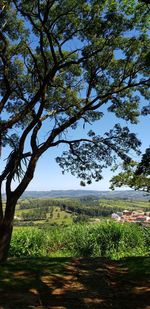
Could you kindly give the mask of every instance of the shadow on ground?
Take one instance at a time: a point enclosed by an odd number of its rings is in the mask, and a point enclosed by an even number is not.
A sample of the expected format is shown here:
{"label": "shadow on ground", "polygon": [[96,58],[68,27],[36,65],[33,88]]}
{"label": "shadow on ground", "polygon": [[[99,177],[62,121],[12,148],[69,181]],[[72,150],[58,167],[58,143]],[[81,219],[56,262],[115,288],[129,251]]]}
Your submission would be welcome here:
{"label": "shadow on ground", "polygon": [[0,309],[22,309],[37,308],[42,309],[46,308],[57,309],[81,309],[88,308],[93,309],[97,308],[102,309],[108,308],[111,309],[150,309],[150,276],[149,272],[150,266],[150,258],[140,257],[138,258],[129,258],[118,262],[114,262],[101,258],[83,258],[79,259],[65,258],[42,258],[10,259],[6,265],[0,267]]}

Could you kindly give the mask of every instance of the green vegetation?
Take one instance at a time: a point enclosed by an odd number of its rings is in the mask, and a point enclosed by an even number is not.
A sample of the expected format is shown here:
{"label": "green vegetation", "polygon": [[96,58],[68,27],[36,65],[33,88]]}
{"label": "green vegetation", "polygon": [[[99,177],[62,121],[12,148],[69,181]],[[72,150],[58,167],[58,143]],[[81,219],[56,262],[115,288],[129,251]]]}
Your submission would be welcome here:
{"label": "green vegetation", "polygon": [[[149,107],[147,103],[150,97],[149,88],[149,38],[148,34],[149,20],[149,9],[145,2],[141,5],[140,1],[114,0],[92,1],[84,0],[44,1],[12,0],[6,1],[2,0],[0,6],[1,28],[1,77],[0,82],[1,90],[0,114],[0,153],[3,161],[0,177],[0,261],[6,261],[11,239],[15,210],[17,202],[33,179],[38,160],[48,150],[63,148],[63,153],[57,153],[56,161],[64,173],[69,172],[80,179],[82,187],[92,182],[101,180],[103,169],[109,167],[113,169],[119,161],[128,163],[133,159],[129,156],[139,155],[141,142],[134,132],[130,132],[128,123],[137,124],[140,116],[149,114]],[[102,131],[91,125],[97,122],[100,129],[104,113],[108,119],[108,127]],[[2,199],[2,190],[4,186],[6,197],[5,209],[3,212]],[[80,137],[72,131],[77,129],[78,125],[82,127]],[[109,121],[109,112],[114,118],[114,128]],[[7,152],[1,152],[3,147],[7,147]],[[11,186],[15,180],[15,187]]]}
{"label": "green vegetation", "polygon": [[16,217],[14,224],[20,226],[24,225],[31,226],[36,226],[40,225],[41,226],[60,225],[67,226],[74,222],[75,223],[88,221],[92,218],[100,218],[100,220],[107,217],[109,218],[113,212],[122,211],[125,209],[132,210],[137,210],[150,211],[150,203],[147,201],[137,201],[115,200],[97,199],[94,197],[83,197],[81,198],[73,198],[75,199],[67,198],[62,198],[57,199],[53,198],[41,199],[27,199],[19,200],[16,210]]}
{"label": "green vegetation", "polygon": [[74,224],[65,228],[61,227],[54,228],[54,226],[44,230],[42,229],[31,227],[18,227],[14,230],[10,250],[9,252],[10,256],[49,256],[53,257],[58,256],[64,257],[69,256],[105,256],[114,259],[118,259],[125,256],[129,256],[148,255],[149,245],[149,229],[132,224],[122,224],[110,221],[104,221],[98,224]]}
{"label": "green vegetation", "polygon": [[[56,225],[68,225],[72,223],[74,218],[74,214],[68,212],[63,210],[60,206],[44,206],[43,202],[45,201],[41,200],[41,204],[39,207],[31,204],[30,203],[26,209],[26,207],[22,209],[22,205],[21,201],[20,203],[17,207],[14,225],[17,226],[25,226],[23,225],[30,226],[36,226],[41,225],[39,226],[45,225],[43,226]],[[27,203],[29,203],[29,200],[27,200]],[[58,204],[56,201],[56,205]]]}
{"label": "green vegetation", "polygon": [[[144,256],[149,254],[150,238],[150,229],[139,226],[133,223],[120,224],[115,222],[110,219],[110,215],[115,211],[121,211],[125,209],[134,210],[141,210],[150,211],[150,203],[145,201],[136,201],[96,199],[93,197],[84,197],[72,199],[68,198],[32,199],[21,199],[17,205],[15,227],[9,253],[10,256],[24,257],[31,256],[65,257],[74,256],[105,256],[114,259],[119,259],[128,256]],[[96,218],[98,218],[100,222],[96,222]]]}
{"label": "green vegetation", "polygon": [[145,150],[145,152],[142,157],[141,162],[138,163],[134,161],[131,161],[130,164],[123,164],[123,172],[121,172],[117,175],[112,178],[111,181],[111,188],[113,189],[116,187],[120,187],[124,185],[126,185],[132,188],[132,189],[145,191],[150,193],[150,147]]}

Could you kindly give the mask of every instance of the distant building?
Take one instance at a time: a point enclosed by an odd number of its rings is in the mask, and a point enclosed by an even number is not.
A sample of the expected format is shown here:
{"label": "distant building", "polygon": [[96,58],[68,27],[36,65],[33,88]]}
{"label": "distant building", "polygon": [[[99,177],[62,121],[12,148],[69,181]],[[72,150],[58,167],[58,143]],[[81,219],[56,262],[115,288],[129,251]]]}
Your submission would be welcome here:
{"label": "distant building", "polygon": [[124,222],[140,223],[141,224],[144,226],[149,226],[150,224],[150,213],[148,212],[143,212],[143,210],[135,211],[125,210],[121,213],[122,212],[113,213],[111,216],[111,218],[117,221]]}
{"label": "distant building", "polygon": [[124,210],[123,213],[123,215],[128,216],[132,215],[132,211],[128,210]]}
{"label": "distant building", "polygon": [[149,222],[150,222],[150,216],[146,216],[146,221]]}
{"label": "distant building", "polygon": [[116,220],[119,221],[121,220],[121,215],[120,217],[117,213],[113,213],[111,216],[111,218]]}

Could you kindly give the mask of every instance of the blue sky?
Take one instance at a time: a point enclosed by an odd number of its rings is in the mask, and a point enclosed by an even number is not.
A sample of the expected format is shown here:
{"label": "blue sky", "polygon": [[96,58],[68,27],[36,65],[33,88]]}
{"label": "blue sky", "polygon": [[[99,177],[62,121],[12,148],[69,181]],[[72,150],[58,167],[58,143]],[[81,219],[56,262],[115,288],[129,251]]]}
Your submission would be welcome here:
{"label": "blue sky", "polygon": [[[37,165],[36,171],[33,179],[28,187],[28,190],[56,190],[63,189],[61,190],[70,189],[84,189],[80,185],[80,180],[75,177],[68,174],[62,175],[61,170],[55,161],[55,157],[59,156],[64,149],[65,146],[61,146],[58,148],[54,148],[47,151],[40,159]],[[140,122],[136,125],[132,125],[115,117],[112,113],[106,112],[105,116],[101,120],[89,127],[87,127],[87,132],[91,129],[96,131],[97,134],[101,135],[105,132],[112,128],[116,123],[120,123],[123,126],[128,126],[132,132],[136,132],[138,137],[142,142],[142,148],[141,146],[142,153],[150,144],[150,116],[140,117]],[[109,190],[109,181],[113,175],[109,168],[103,171],[103,179],[99,182],[94,182],[90,185],[86,186],[85,189],[94,190]],[[83,128],[81,124],[75,131],[70,131],[68,138],[71,139],[72,137],[79,138],[83,137]],[[3,150],[3,155],[0,161],[0,172],[4,165],[3,158],[5,160],[8,155],[8,150],[7,148]],[[72,44],[67,47],[67,48],[71,49],[73,43],[75,45],[79,42],[75,40],[68,44]],[[118,57],[123,56],[119,50]],[[137,158],[133,156],[133,159],[137,159]],[[144,103],[143,99],[141,103]],[[74,48],[77,46],[73,46]]]}
{"label": "blue sky", "polygon": [[[27,190],[52,190],[83,189],[80,185],[80,179],[77,178],[67,173],[64,175],[62,175],[62,171],[55,161],[55,157],[59,156],[66,147],[62,145],[58,147],[48,150],[40,159],[37,165],[35,173],[34,178],[29,185]],[[91,130],[89,129],[95,130],[96,133],[100,135],[107,131],[115,125],[115,123],[119,123],[123,126],[128,126],[132,132],[136,132],[138,137],[142,142],[142,148],[141,146],[142,153],[150,144],[150,116],[141,116],[140,121],[137,125],[133,125],[126,121],[121,120],[117,118],[111,112],[106,112],[104,116],[101,120],[86,128],[85,132]],[[103,171],[103,179],[99,182],[94,182],[90,185],[87,185],[84,189],[87,190],[109,190],[109,181],[113,175],[109,168]],[[76,130],[70,131],[68,135],[68,139],[75,138],[81,138],[85,134],[81,123]],[[1,159],[1,162],[0,171],[4,165],[3,159],[8,156],[8,149],[3,149],[3,155]],[[134,153],[133,155],[133,159],[138,159]]]}
{"label": "blue sky", "polygon": [[[69,174],[62,175],[61,170],[55,161],[55,157],[61,154],[64,149],[64,146],[60,146],[62,147],[52,149],[47,151],[40,159],[38,163],[37,167],[33,181],[29,184],[28,190],[50,190],[63,189],[61,190],[70,189],[84,189],[80,185],[80,180],[73,176]],[[131,131],[136,132],[140,140],[142,140],[142,146],[141,148],[144,153],[144,149],[150,145],[150,119],[148,116],[144,117],[141,117],[140,122],[136,125],[132,125],[124,121],[120,121],[120,119],[116,119],[112,114],[107,112],[106,116],[99,122],[98,122],[90,127],[96,130],[100,134],[106,131],[110,128],[117,122],[130,127]],[[103,179],[99,182],[94,182],[90,185],[86,186],[85,189],[96,190],[109,190],[109,181],[113,174],[109,169],[105,169],[103,173]],[[75,133],[76,137],[81,137],[83,133],[82,125],[81,127],[80,125]],[[73,136],[70,132],[70,138]],[[135,156],[133,158],[137,158]]]}

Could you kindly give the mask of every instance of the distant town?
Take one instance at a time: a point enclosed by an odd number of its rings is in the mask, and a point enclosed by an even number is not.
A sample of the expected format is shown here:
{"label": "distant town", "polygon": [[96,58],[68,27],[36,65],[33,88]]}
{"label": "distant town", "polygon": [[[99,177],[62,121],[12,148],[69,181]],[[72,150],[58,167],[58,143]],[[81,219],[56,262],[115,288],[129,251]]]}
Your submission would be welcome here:
{"label": "distant town", "polygon": [[124,210],[121,212],[117,212],[112,214],[111,217],[113,219],[120,222],[127,222],[140,223],[145,226],[150,226],[150,212],[144,212],[143,210],[133,211],[128,210]]}

